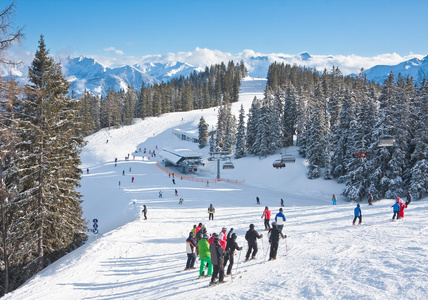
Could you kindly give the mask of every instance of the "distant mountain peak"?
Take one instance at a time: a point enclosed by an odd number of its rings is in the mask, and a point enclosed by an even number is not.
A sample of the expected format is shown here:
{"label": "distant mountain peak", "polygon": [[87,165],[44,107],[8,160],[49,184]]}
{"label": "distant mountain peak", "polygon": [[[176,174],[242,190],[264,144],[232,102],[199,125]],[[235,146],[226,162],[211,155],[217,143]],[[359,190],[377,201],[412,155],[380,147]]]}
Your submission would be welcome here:
{"label": "distant mountain peak", "polygon": [[312,58],[312,57],[309,53],[305,52],[304,52],[300,54],[300,56],[303,61],[306,61]]}

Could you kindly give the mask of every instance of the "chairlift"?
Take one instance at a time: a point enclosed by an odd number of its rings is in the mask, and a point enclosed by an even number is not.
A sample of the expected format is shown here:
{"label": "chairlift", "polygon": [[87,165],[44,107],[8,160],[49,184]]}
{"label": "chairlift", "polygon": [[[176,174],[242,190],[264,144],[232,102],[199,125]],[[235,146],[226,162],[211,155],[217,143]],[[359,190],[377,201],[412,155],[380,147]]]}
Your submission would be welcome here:
{"label": "chairlift", "polygon": [[295,163],[295,157],[292,155],[282,155],[281,162],[285,164],[286,163]]}
{"label": "chairlift", "polygon": [[223,163],[223,169],[234,169],[234,165],[231,161],[230,157],[226,157],[226,159],[227,161]]}
{"label": "chairlift", "polygon": [[358,149],[357,151],[353,153],[353,157],[357,159],[359,158],[363,158],[363,159],[367,158],[367,153],[365,149]]}
{"label": "chairlift", "polygon": [[281,160],[283,159],[277,159],[279,160],[275,160],[273,163],[273,167],[279,169],[277,168],[282,168],[286,167],[285,163]]}
{"label": "chairlift", "polygon": [[394,145],[395,141],[396,140],[392,137],[394,136],[386,135],[382,135],[380,138],[378,143],[378,147],[392,147]]}

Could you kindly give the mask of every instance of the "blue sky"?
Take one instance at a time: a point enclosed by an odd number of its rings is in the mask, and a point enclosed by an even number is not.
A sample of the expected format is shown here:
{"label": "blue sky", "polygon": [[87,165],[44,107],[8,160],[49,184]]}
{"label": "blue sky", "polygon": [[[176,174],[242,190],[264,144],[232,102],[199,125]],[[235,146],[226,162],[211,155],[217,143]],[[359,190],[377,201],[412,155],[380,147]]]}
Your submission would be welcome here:
{"label": "blue sky", "polygon": [[207,0],[190,1],[182,0],[120,0],[16,0],[15,25],[24,27],[25,38],[22,42],[22,47],[32,53],[36,51],[40,34],[45,35],[45,41],[52,54],[65,53],[75,56],[82,55],[103,56],[140,56],[192,51],[197,47],[214,49],[235,54],[247,49],[263,53],[278,53],[297,54],[303,52],[322,55],[346,55],[373,56],[385,53],[396,53],[403,56],[413,53],[426,55],[428,51],[428,16],[428,0],[341,0],[282,0],[271,1]]}

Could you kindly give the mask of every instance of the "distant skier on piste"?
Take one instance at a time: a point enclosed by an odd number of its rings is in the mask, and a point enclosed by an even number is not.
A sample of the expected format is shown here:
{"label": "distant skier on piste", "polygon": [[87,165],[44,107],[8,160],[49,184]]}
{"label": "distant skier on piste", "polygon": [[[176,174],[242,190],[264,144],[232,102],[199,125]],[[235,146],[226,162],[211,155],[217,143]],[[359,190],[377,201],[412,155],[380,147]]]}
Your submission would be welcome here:
{"label": "distant skier on piste", "polygon": [[231,275],[234,262],[234,256],[235,250],[241,251],[243,247],[239,247],[236,241],[237,237],[236,233],[232,233],[233,229],[232,227],[227,235],[227,239],[226,252],[229,253],[225,256],[224,263],[225,268],[227,264],[229,261],[229,264],[227,270],[226,275]]}
{"label": "distant skier on piste", "polygon": [[263,238],[263,234],[258,234],[254,227],[254,224],[249,224],[249,229],[246,233],[245,238],[247,240],[248,244],[248,249],[246,254],[246,258],[245,262],[249,260],[251,255],[251,259],[255,259],[255,257],[258,251],[257,243],[257,239]]}
{"label": "distant skier on piste", "polygon": [[406,197],[406,201],[405,205],[406,203],[406,209],[411,202],[412,200],[412,195],[409,190]]}
{"label": "distant skier on piste", "polygon": [[359,225],[363,224],[362,223],[362,214],[360,206],[360,204],[357,204],[357,206],[354,210],[354,215],[353,224],[354,226],[357,218],[359,219]]}
{"label": "distant skier on piste", "polygon": [[214,220],[214,217],[215,209],[211,203],[208,209],[209,216],[209,220]]}
{"label": "distant skier on piste", "polygon": [[[210,285],[216,284],[219,283],[224,283],[224,260],[225,252],[219,242],[219,238],[218,234],[214,233],[214,241],[210,246],[211,262],[213,266],[213,273],[211,279]],[[219,280],[217,281],[216,282],[217,275],[219,276]]]}
{"label": "distant skier on piste", "polygon": [[395,219],[396,216],[398,220],[399,218],[399,211],[400,207],[399,203],[399,199],[397,196],[396,201],[391,207],[393,207],[393,215],[392,220],[396,220]]}
{"label": "distant skier on piste", "polygon": [[269,260],[274,260],[276,259],[279,243],[279,238],[286,238],[286,237],[277,226],[276,222],[273,222],[272,224],[272,228],[269,230],[268,235],[270,246],[270,255]]}
{"label": "distant skier on piste", "polygon": [[143,205],[143,207],[142,211],[144,216],[144,220],[147,220],[147,209],[146,205]]}

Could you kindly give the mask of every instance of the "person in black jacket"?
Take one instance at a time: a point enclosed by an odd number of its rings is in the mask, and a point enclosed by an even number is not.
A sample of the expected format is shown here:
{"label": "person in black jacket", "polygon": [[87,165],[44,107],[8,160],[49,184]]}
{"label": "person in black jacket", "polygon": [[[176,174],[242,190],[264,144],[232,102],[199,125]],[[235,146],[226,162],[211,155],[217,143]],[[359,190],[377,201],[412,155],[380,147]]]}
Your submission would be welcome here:
{"label": "person in black jacket", "polygon": [[228,261],[229,261],[229,265],[227,269],[226,275],[231,275],[234,262],[234,254],[235,250],[241,251],[243,247],[239,247],[236,241],[237,237],[236,233],[232,233],[233,229],[234,228],[231,228],[227,236],[226,252],[227,251],[229,252],[228,253],[225,257],[224,262],[224,266],[226,266]]}
{"label": "person in black jacket", "polygon": [[[260,236],[258,233],[254,228],[254,224],[250,224],[249,228],[250,228],[246,233],[245,238],[248,242],[248,250],[246,254],[246,260],[247,262],[250,258],[250,254],[251,255],[251,259],[255,259],[258,249],[257,246],[257,239],[259,239],[263,237],[262,233]],[[251,254],[252,252],[252,256]]]}
{"label": "person in black jacket", "polygon": [[[211,279],[210,285],[211,285],[224,282],[224,260],[225,252],[219,242],[219,235],[215,233],[214,234],[214,240],[212,244],[210,246],[211,264],[213,265],[213,273]],[[219,278],[219,282],[215,281],[218,274]]]}
{"label": "person in black jacket", "polygon": [[279,242],[279,237],[286,238],[286,235],[283,235],[281,231],[277,226],[276,222],[273,222],[272,224],[272,228],[270,229],[268,233],[270,246],[270,255],[269,260],[274,260],[276,259]]}

